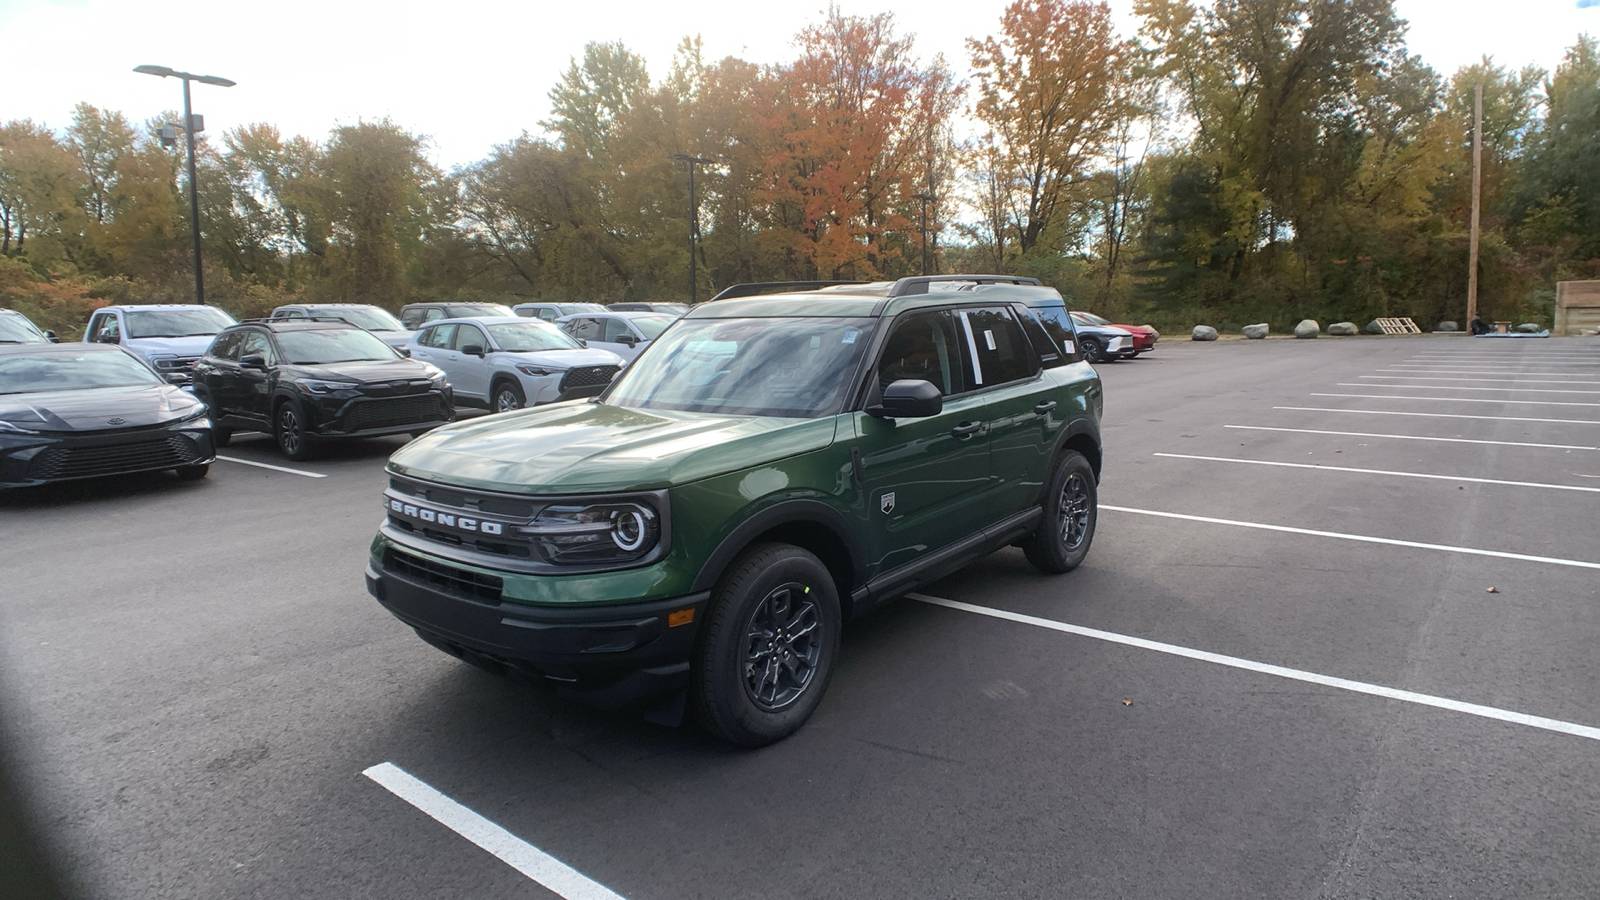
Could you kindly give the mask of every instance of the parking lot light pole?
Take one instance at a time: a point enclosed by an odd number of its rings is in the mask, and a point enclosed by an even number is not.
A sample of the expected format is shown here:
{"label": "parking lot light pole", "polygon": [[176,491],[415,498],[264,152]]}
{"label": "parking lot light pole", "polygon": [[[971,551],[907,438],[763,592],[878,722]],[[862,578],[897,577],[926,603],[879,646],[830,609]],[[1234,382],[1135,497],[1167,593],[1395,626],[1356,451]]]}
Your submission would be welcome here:
{"label": "parking lot light pole", "polygon": [[928,204],[935,201],[936,197],[930,193],[918,193],[912,195],[912,199],[921,201],[921,222],[920,226],[921,238],[921,275],[929,275],[928,218]]}
{"label": "parking lot light pole", "polygon": [[689,217],[690,295],[691,304],[697,302],[697,279],[696,262],[698,234],[698,206],[695,185],[695,166],[715,162],[711,159],[696,157],[686,154],[672,154],[667,158],[685,162],[688,170]]}
{"label": "parking lot light pole", "polygon": [[190,201],[190,219],[194,261],[195,301],[202,306],[205,302],[203,285],[202,258],[196,173],[195,144],[196,120],[191,107],[190,81],[194,81],[224,87],[234,86],[235,82],[218,76],[200,75],[178,71],[163,66],[141,65],[134,68],[134,72],[162,77],[177,77],[183,81],[184,121],[187,149],[187,165]]}

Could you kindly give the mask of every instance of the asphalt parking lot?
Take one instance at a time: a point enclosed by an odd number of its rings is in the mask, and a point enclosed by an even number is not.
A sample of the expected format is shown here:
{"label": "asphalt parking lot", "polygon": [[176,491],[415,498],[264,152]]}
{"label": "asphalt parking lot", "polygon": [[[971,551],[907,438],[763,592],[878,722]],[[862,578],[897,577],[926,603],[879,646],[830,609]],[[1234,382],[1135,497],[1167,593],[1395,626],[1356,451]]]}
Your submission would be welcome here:
{"label": "asphalt parking lot", "polygon": [[812,898],[1062,897],[1287,898],[1600,897],[1600,391],[1600,341],[1425,338],[1164,344],[1148,357],[1101,367],[1107,394],[1100,527],[1086,565],[1068,576],[1042,577],[1010,549],[868,617],[846,634],[843,662],[817,715],[793,738],[756,752],[731,749],[700,733],[592,711],[468,667],[424,644],[366,595],[361,577],[393,438],[339,447],[312,463],[285,463],[265,437],[239,436],[203,482],[143,476],[0,495],[0,708],[71,880],[94,897],[438,897]]}

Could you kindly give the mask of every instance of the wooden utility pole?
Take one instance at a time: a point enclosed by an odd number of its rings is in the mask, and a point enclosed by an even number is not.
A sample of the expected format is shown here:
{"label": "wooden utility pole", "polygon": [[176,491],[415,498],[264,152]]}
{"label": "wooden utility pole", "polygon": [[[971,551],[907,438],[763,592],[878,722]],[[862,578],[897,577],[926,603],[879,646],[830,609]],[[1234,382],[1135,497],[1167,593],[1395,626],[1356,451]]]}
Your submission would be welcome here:
{"label": "wooden utility pole", "polygon": [[1469,324],[1476,316],[1477,311],[1481,178],[1483,88],[1480,83],[1475,89],[1474,116],[1470,238],[1469,243],[1469,275],[1467,301],[1467,319]]}

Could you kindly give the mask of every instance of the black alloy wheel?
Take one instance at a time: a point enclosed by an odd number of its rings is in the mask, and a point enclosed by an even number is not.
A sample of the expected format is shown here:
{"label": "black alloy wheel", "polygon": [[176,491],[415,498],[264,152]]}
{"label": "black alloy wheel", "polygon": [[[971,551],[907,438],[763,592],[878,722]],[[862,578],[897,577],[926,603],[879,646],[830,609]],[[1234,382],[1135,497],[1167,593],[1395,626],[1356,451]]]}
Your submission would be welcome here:
{"label": "black alloy wheel", "polygon": [[1101,362],[1105,360],[1105,352],[1104,347],[1098,339],[1088,337],[1080,338],[1081,353],[1084,360],[1092,364]]}
{"label": "black alloy wheel", "polygon": [[822,701],[838,652],[841,621],[838,593],[830,572],[812,553],[789,544],[761,544],[749,549],[733,563],[716,591],[707,612],[691,687],[691,704],[697,719],[712,733],[735,744],[757,748],[778,741],[799,729]]}
{"label": "black alloy wheel", "polygon": [[1034,566],[1047,573],[1060,574],[1076,568],[1086,556],[1093,538],[1097,517],[1097,487],[1092,467],[1080,453],[1069,450],[1063,452],[1052,475],[1044,508],[1044,515],[1038,530],[1024,547],[1026,557]]}
{"label": "black alloy wheel", "polygon": [[526,404],[525,393],[519,384],[513,381],[501,381],[496,386],[493,392],[493,412],[500,413],[522,409]]}
{"label": "black alloy wheel", "polygon": [[302,461],[311,457],[311,439],[305,432],[304,425],[293,401],[284,401],[277,407],[274,417],[274,433],[280,449],[289,460]]}

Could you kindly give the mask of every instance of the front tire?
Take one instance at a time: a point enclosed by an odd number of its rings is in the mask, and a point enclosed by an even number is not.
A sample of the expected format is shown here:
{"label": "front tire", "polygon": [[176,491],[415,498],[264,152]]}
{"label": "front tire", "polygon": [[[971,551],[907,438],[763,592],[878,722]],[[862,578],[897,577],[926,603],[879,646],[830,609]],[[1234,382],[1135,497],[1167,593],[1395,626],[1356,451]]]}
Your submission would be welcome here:
{"label": "front tire", "polygon": [[510,412],[524,408],[526,404],[525,393],[519,384],[513,381],[506,380],[498,383],[493,390],[492,411],[496,413]]}
{"label": "front tire", "polygon": [[214,446],[219,449],[229,446],[233,433],[233,429],[218,425],[213,425],[212,434]]}
{"label": "front tire", "polygon": [[206,477],[208,473],[210,464],[202,464],[180,467],[175,470],[180,480],[189,481],[193,481],[202,479]]}
{"label": "front tire", "polygon": [[279,404],[274,414],[274,435],[281,451],[291,461],[304,461],[312,457],[312,439],[306,432],[304,422],[294,402],[286,401]]}
{"label": "front tire", "polygon": [[1103,345],[1095,338],[1083,338],[1080,342],[1081,353],[1084,360],[1092,364],[1103,362],[1105,358],[1105,351]]}
{"label": "front tire", "polygon": [[1043,519],[1038,530],[1024,547],[1026,557],[1035,567],[1048,574],[1058,574],[1070,571],[1080,565],[1088,553],[1094,534],[1097,518],[1097,489],[1094,472],[1086,458],[1076,451],[1066,450],[1059,458],[1047,488]]}
{"label": "front tire", "polygon": [[731,566],[714,595],[700,643],[691,689],[691,702],[697,719],[712,733],[732,743],[752,748],[771,744],[797,731],[819,706],[837,659],[841,626],[840,604],[831,573],[813,554],[789,544],[760,544],[748,550]]}

